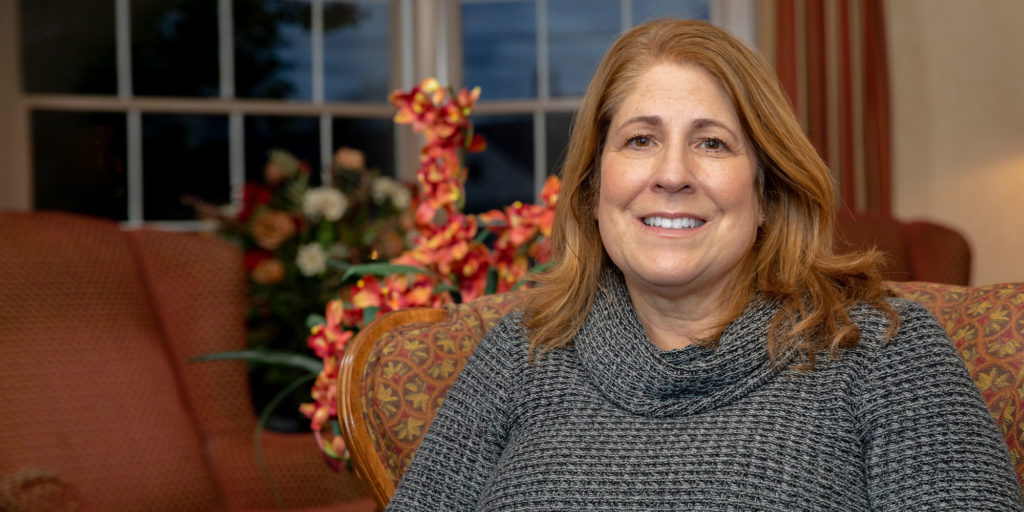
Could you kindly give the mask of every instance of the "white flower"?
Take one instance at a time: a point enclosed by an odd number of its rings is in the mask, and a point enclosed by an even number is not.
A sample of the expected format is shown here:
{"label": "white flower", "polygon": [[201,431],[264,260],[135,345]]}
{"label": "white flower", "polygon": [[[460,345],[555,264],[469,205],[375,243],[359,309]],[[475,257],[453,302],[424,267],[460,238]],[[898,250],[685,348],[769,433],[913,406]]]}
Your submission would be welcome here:
{"label": "white flower", "polygon": [[311,243],[300,246],[296,258],[296,263],[301,273],[306,276],[312,276],[320,274],[326,270],[327,264],[327,256],[325,252],[318,243]]}
{"label": "white flower", "polygon": [[373,199],[376,204],[381,204],[390,199],[393,205],[400,210],[407,208],[411,203],[411,193],[407,188],[398,182],[388,177],[379,177],[372,182],[372,191]]}
{"label": "white flower", "polygon": [[336,221],[341,218],[348,206],[348,200],[340,191],[331,187],[324,186],[311,189],[306,192],[303,198],[303,210],[307,217],[313,220],[317,220],[323,218],[329,221]]}

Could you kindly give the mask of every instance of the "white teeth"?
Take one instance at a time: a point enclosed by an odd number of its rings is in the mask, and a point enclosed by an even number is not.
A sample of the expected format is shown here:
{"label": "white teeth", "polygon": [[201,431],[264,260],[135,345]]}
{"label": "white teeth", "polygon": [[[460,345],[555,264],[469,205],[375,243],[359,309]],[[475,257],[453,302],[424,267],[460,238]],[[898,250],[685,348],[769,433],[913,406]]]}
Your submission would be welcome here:
{"label": "white teeth", "polygon": [[659,227],[667,229],[692,229],[704,224],[704,221],[693,218],[676,218],[672,219],[656,216],[652,217],[647,217],[643,219],[643,223],[649,226],[655,227]]}

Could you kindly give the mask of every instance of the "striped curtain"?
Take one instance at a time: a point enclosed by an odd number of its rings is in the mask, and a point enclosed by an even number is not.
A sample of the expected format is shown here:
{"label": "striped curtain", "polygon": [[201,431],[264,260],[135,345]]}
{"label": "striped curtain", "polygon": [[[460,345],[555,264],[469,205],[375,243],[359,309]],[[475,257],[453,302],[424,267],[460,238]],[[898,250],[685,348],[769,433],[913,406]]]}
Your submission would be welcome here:
{"label": "striped curtain", "polygon": [[767,0],[761,4],[760,44],[763,54],[773,61],[783,87],[789,96],[795,112],[820,154],[830,167],[839,185],[839,208],[858,212],[891,213],[891,181],[889,101],[883,0]]}

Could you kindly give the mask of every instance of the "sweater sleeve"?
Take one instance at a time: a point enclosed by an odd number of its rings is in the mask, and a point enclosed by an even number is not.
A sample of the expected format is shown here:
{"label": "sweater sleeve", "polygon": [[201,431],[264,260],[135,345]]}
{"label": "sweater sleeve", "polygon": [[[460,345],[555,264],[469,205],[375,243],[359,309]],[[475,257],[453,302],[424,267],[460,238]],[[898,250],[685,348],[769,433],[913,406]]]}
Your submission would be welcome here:
{"label": "sweater sleeve", "polygon": [[1005,444],[988,410],[954,346],[931,314],[917,303],[902,302],[895,305],[901,310],[902,324],[898,334],[872,354],[866,370],[859,412],[868,490],[874,511],[946,510],[953,511],[1022,511],[1021,495]]}
{"label": "sweater sleeve", "polygon": [[[485,336],[469,359],[446,396],[387,507],[387,511],[465,511],[474,509],[501,456],[507,436],[511,404],[510,400],[513,372],[517,358],[512,348],[518,328],[513,316],[507,316]],[[525,361],[525,352],[518,357]]]}

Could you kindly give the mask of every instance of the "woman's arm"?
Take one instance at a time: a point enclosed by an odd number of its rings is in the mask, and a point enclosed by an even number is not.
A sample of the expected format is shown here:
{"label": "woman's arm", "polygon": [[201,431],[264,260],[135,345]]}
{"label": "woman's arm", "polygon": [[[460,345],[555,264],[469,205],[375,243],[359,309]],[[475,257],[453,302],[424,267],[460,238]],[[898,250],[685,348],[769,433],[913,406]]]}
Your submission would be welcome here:
{"label": "woman's arm", "polygon": [[399,484],[387,511],[452,511],[473,510],[496,465],[505,445],[514,373],[520,358],[525,362],[525,352],[517,355],[511,348],[518,345],[515,341],[518,329],[517,317],[506,317],[484,337],[452,386]]}
{"label": "woman's arm", "polygon": [[936,510],[974,511],[1022,511],[1021,495],[1005,444],[988,410],[951,341],[928,311],[916,303],[904,303],[901,308],[902,325],[897,335],[873,355],[865,376],[860,411],[867,482],[873,510],[885,511]]}

